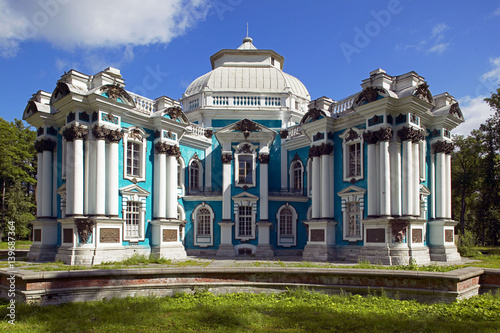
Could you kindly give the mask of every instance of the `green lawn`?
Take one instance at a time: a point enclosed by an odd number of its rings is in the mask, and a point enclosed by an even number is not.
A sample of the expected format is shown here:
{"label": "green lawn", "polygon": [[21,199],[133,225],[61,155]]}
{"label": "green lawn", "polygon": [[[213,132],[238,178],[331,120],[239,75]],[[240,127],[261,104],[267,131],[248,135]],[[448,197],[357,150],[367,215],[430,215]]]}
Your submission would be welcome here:
{"label": "green lawn", "polygon": [[[500,295],[485,295],[474,297],[468,300],[446,304],[423,304],[413,301],[403,301],[374,296],[344,295],[331,296],[303,291],[297,291],[274,295],[232,294],[217,297],[205,292],[189,295],[184,294],[168,298],[141,297],[47,306],[19,305],[16,310],[16,325],[12,326],[4,319],[0,324],[0,331],[25,332],[211,332],[320,332],[324,331],[359,332],[500,332]],[[6,305],[0,305],[0,317],[5,318]]]}
{"label": "green lawn", "polygon": [[[24,240],[17,240],[16,239],[15,244],[16,249],[30,249],[28,248],[32,245],[32,241]],[[7,250],[9,247],[9,243],[6,241],[2,241],[0,244],[0,250]]]}

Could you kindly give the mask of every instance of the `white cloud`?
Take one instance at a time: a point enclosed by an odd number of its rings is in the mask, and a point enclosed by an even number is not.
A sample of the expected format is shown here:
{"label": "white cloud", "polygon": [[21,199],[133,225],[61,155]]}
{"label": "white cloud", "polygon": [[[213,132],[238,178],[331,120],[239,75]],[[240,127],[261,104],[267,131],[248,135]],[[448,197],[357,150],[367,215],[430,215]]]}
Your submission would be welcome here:
{"label": "white cloud", "polygon": [[491,81],[492,83],[496,84],[500,83],[500,57],[490,59],[491,66],[495,67],[490,71],[483,74],[483,80],[487,81]]}
{"label": "white cloud", "polygon": [[128,47],[129,57],[133,46],[146,45],[157,43],[167,44],[175,37],[183,34],[186,30],[205,18],[209,8],[208,0],[151,0],[147,1],[125,0],[87,0],[83,1],[71,0],[46,0],[32,1],[0,0],[0,55],[5,56],[15,56],[24,40],[44,40],[61,49],[70,50],[77,48],[89,49],[91,48]]}
{"label": "white cloud", "polygon": [[500,16],[500,7],[498,7],[493,13],[494,16]]}
{"label": "white cloud", "polygon": [[425,52],[427,54],[435,53],[437,54],[441,54],[446,51],[450,44],[451,43],[444,42],[445,38],[445,32],[449,30],[449,26],[444,23],[438,23],[432,27],[430,36],[417,42],[413,44],[409,44],[402,47],[398,44],[397,49],[401,49],[405,50],[410,49],[414,49],[417,51]]}
{"label": "white cloud", "polygon": [[483,96],[473,97],[467,96],[459,100],[461,110],[462,110],[465,120],[465,122],[458,126],[453,132],[454,134],[458,134],[466,136],[470,135],[470,132],[475,129],[478,129],[480,125],[484,123],[494,112],[490,107],[483,99],[487,96]]}

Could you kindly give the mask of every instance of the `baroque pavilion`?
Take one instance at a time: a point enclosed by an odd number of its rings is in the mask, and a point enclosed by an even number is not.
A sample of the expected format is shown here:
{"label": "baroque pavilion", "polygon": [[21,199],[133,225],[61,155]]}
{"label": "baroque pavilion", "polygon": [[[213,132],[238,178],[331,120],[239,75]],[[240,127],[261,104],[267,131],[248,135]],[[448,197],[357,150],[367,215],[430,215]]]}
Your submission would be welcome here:
{"label": "baroque pavilion", "polygon": [[247,36],[238,49],[223,49],[210,57],[212,70],[192,81],[179,101],[162,95],[154,100],[127,91],[120,70],[111,67],[91,76],[72,70],[61,77],[52,93],[39,91],[32,96],[22,118],[37,129],[36,147],[38,154],[37,218],[33,223],[33,242],[28,257],[33,260],[60,260],[69,264],[96,264],[106,261],[118,261],[136,254],[153,254],[166,258],[181,258],[191,255],[220,257],[253,256],[257,257],[300,256],[305,260],[366,260],[384,264],[425,263],[460,259],[454,240],[454,222],[451,218],[451,154],[453,147],[450,131],[464,121],[456,99],[447,93],[433,95],[423,77],[414,72],[392,77],[381,69],[373,70],[361,84],[361,90],[341,100],[322,97],[312,101],[306,87],[296,78],[283,71],[284,58],[273,50],[258,50]]}

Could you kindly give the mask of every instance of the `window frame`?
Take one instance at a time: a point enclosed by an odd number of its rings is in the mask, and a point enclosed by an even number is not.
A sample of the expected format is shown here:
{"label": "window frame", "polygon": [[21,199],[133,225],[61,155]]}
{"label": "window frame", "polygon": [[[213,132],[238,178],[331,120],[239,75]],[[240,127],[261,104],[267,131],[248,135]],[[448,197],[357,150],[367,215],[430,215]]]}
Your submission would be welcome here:
{"label": "window frame", "polygon": [[[251,144],[247,142],[241,142],[235,149],[235,157],[234,170],[235,186],[238,187],[245,188],[256,187],[257,160],[256,148]],[[251,183],[246,183],[240,182],[240,157],[249,157],[252,164],[251,169],[252,174],[251,175]]]}
{"label": "window frame", "polygon": [[[337,193],[341,198],[342,222],[343,240],[352,242],[359,241],[363,241],[364,227],[363,223],[364,215],[364,198],[366,191],[365,189],[352,185]],[[350,225],[349,206],[353,204],[359,205],[359,229],[360,235],[350,235],[349,231]]]}
{"label": "window frame", "polygon": [[[198,155],[194,155],[191,159],[189,163],[188,172],[188,188],[189,192],[202,192],[203,190],[203,165],[197,156]],[[197,186],[193,187],[192,184],[192,178],[193,172],[196,172],[198,180],[198,182]],[[194,165],[196,165],[197,171],[194,166]]]}
{"label": "window frame", "polygon": [[[280,207],[276,213],[277,237],[277,245],[283,247],[291,247],[296,246],[297,242],[297,225],[298,215],[296,210],[293,206],[286,203]],[[282,221],[281,219],[284,209],[290,211],[291,215],[290,217],[291,221],[291,228],[292,234],[281,234],[282,228]]]}
{"label": "window frame", "polygon": [[311,198],[312,196],[312,158],[308,158],[306,165],[307,181],[307,196]]}
{"label": "window frame", "polygon": [[[364,149],[363,130],[354,127],[348,129],[341,134],[339,138],[342,138],[343,158],[343,178],[344,182],[350,182],[353,178],[356,182],[364,178]],[[359,158],[357,161],[356,166],[359,166],[359,173],[357,173],[353,176],[349,175],[350,168],[351,164],[351,147],[355,147],[359,145]]]}
{"label": "window frame", "polygon": [[[146,230],[145,226],[146,204],[146,200],[150,193],[139,186],[135,184],[119,189],[122,196],[122,208],[123,230],[123,241],[137,242],[145,240],[145,236]],[[131,236],[127,235],[127,218],[129,202],[140,203],[139,211],[138,236]]]}
{"label": "window frame", "polygon": [[180,197],[184,196],[185,192],[185,164],[184,160],[182,156],[179,156],[177,159],[178,168],[177,173],[177,182],[178,180],[177,189],[177,193]]}
{"label": "window frame", "polygon": [[[123,141],[123,178],[129,180],[133,182],[142,182],[146,180],[146,163],[147,141],[148,134],[141,128],[137,127],[132,127],[124,130]],[[128,171],[129,151],[128,147],[129,143],[138,144],[139,164],[139,174],[137,175],[129,174]]]}
{"label": "window frame", "polygon": [[[304,166],[300,158],[294,158],[290,164],[289,171],[289,190],[292,192],[303,192],[304,188]],[[298,171],[300,172],[300,187],[298,188],[295,187],[295,182],[296,178],[295,176],[296,166],[299,165]]]}
{"label": "window frame", "polygon": [[[191,217],[193,225],[193,242],[194,246],[201,247],[206,247],[213,246],[214,230],[214,221],[215,215],[212,207],[204,202],[195,207]],[[209,228],[210,234],[198,234],[199,223],[198,218],[201,210],[205,210],[204,209],[208,210],[209,214]]]}

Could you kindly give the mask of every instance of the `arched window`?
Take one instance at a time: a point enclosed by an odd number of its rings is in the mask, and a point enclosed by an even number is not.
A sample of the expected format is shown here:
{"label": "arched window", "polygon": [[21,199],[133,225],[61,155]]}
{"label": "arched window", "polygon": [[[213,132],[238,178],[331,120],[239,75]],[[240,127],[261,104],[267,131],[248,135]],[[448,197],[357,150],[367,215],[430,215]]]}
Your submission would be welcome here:
{"label": "arched window", "polygon": [[278,210],[276,218],[277,220],[278,231],[277,235],[278,239],[278,246],[289,247],[296,245],[296,226],[298,217],[295,209],[287,203],[285,205],[281,206]]}
{"label": "arched window", "polygon": [[199,178],[199,166],[198,162],[194,161],[193,161],[190,166],[190,172],[189,176],[190,184],[190,188],[191,190],[195,190],[199,189],[200,185]]}
{"label": "arched window", "polygon": [[293,177],[293,191],[301,191],[303,188],[303,167],[301,161],[297,161],[293,163],[292,171]]}
{"label": "arched window", "polygon": [[189,164],[189,170],[188,174],[189,178],[189,191],[194,192],[198,192],[203,190],[203,167],[197,153],[195,153],[191,160]]}
{"label": "arched window", "polygon": [[194,227],[194,246],[204,247],[213,246],[213,231],[214,213],[212,208],[204,202],[199,205],[193,210],[192,220]]}

